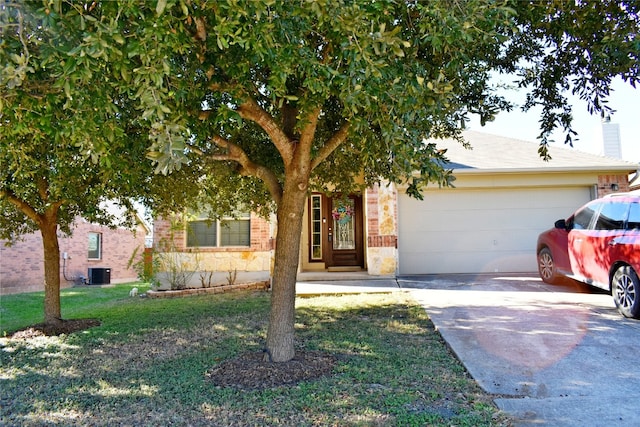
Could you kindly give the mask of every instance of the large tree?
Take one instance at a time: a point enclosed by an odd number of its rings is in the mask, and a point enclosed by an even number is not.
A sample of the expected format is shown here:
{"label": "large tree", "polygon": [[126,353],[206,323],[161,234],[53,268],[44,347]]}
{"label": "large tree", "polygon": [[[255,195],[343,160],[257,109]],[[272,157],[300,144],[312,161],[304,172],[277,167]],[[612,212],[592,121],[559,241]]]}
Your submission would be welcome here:
{"label": "large tree", "polygon": [[[132,1],[93,3],[71,10],[84,36],[82,44],[67,53],[67,63],[82,63],[89,60],[107,64],[104,79],[117,79],[152,128],[149,156],[156,162],[156,172],[167,173],[176,168],[208,168],[202,179],[214,200],[242,202],[255,209],[267,207],[265,195],[273,201],[278,221],[271,311],[266,344],[273,361],[286,361],[294,356],[294,297],[303,212],[306,197],[312,189],[346,193],[382,180],[407,183],[409,193],[420,198],[420,189],[429,182],[448,185],[451,172],[443,169],[445,154],[424,138],[459,137],[470,114],[479,114],[482,121],[490,120],[499,112],[513,108],[490,83],[494,74],[509,73],[529,95],[525,109],[541,104],[541,154],[547,156],[547,139],[554,127],[563,126],[571,138],[571,110],[564,93],[573,90],[584,98],[592,112],[602,112],[611,79],[618,75],[634,85],[638,78],[638,2],[621,0],[548,2],[515,0],[365,1],[276,1],[272,0],[232,1],[159,0],[155,3]],[[67,2],[57,1],[50,19],[65,19]]]}
{"label": "large tree", "polygon": [[144,198],[152,184],[153,169],[145,157],[149,131],[141,128],[136,118],[139,114],[125,93],[103,76],[112,74],[106,62],[73,60],[69,52],[82,44],[85,34],[81,16],[84,5],[67,5],[59,13],[38,3],[1,1],[0,7],[0,237],[11,243],[26,233],[39,232],[42,238],[44,259],[44,323],[57,327],[62,321],[60,298],[60,255],[58,239],[59,232],[71,234],[74,221],[80,216],[103,225],[133,225],[131,216],[115,217],[104,202],[115,202],[131,210],[133,200]]}

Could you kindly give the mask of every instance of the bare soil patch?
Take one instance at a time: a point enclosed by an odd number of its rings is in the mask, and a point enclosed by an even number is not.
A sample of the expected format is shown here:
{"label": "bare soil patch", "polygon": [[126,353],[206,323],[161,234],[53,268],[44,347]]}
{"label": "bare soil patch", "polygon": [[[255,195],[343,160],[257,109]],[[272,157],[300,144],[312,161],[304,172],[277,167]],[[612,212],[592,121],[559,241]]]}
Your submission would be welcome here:
{"label": "bare soil patch", "polygon": [[265,358],[266,354],[259,352],[245,353],[236,358],[225,361],[206,372],[206,377],[217,387],[231,387],[243,390],[258,390],[287,385],[294,385],[302,381],[308,381],[331,375],[338,359],[336,356],[322,352],[306,351],[297,351],[295,357],[287,362],[274,363]]}

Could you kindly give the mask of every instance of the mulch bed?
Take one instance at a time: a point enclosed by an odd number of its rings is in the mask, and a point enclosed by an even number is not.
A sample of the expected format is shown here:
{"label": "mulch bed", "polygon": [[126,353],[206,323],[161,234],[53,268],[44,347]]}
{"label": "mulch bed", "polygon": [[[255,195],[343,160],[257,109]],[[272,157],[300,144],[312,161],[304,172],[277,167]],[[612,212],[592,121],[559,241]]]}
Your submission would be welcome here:
{"label": "mulch bed", "polygon": [[259,390],[288,385],[294,385],[302,381],[308,381],[331,375],[338,360],[336,356],[326,353],[314,351],[302,351],[298,350],[293,359],[287,362],[281,362],[275,363],[265,359],[266,353],[245,353],[236,358],[223,362],[206,372],[206,378],[219,388],[228,387],[244,390]]}
{"label": "mulch bed", "polygon": [[101,322],[97,319],[67,319],[62,321],[58,324],[48,324],[42,323],[33,325],[9,335],[8,337],[14,339],[27,339],[42,336],[55,336],[77,332],[101,325]]}

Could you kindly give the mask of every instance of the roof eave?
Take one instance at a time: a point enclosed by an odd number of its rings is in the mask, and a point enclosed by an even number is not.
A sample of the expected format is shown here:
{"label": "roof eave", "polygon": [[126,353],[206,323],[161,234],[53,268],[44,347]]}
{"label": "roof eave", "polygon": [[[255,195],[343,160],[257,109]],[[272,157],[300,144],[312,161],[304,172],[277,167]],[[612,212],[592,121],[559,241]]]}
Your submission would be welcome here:
{"label": "roof eave", "polygon": [[634,173],[638,171],[637,169],[621,166],[600,167],[593,166],[591,167],[565,167],[543,168],[495,168],[491,169],[473,168],[453,168],[453,174],[505,174],[528,173],[572,173],[595,172],[602,173],[615,172]]}

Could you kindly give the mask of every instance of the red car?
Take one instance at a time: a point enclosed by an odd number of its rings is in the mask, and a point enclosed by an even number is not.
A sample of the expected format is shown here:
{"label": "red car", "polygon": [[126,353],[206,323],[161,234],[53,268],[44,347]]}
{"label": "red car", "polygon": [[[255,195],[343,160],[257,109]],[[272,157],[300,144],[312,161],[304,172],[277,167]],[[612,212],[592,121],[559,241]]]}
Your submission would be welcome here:
{"label": "red car", "polygon": [[538,270],[542,280],[548,283],[556,283],[563,277],[568,277],[611,292],[618,310],[626,317],[640,318],[640,281],[638,277],[640,270],[640,196],[625,194],[616,194],[592,201],[582,207],[566,220],[562,219],[557,221],[554,228],[540,234],[537,243]]}

